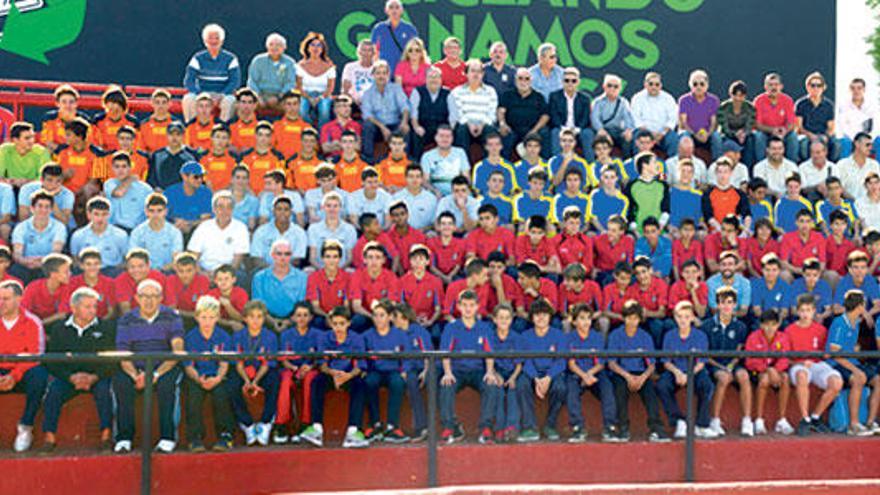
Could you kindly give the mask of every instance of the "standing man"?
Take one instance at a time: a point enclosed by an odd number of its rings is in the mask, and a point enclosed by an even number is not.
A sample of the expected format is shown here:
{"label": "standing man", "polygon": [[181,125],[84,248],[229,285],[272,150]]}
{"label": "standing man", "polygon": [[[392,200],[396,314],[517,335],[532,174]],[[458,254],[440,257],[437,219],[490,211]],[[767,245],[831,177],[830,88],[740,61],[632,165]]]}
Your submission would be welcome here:
{"label": "standing man", "polygon": [[390,73],[393,73],[403,54],[404,48],[411,39],[418,37],[418,32],[414,26],[402,20],[403,6],[400,0],[387,0],[384,11],[388,18],[374,25],[371,31],[370,39],[375,48],[375,52],[379,58],[387,63],[390,68]]}
{"label": "standing man", "polygon": [[[155,449],[166,454],[175,450],[177,439],[177,423],[175,410],[181,378],[181,372],[177,361],[163,361],[154,367],[150,376],[146,375],[143,361],[124,360],[120,364],[120,369],[113,378],[113,389],[117,404],[117,419],[115,453],[131,452],[135,429],[135,393],[141,391],[147,386],[155,386],[159,409],[160,439]],[[182,319],[175,310],[161,306],[163,286],[154,280],[146,279],[138,284],[136,296],[139,307],[124,315],[118,321],[116,340],[117,350],[137,353],[170,352],[184,352],[184,336]]]}
{"label": "standing man", "polygon": [[[575,67],[570,67],[563,70],[563,88],[550,94],[549,103],[551,146],[551,151],[553,156],[561,154],[560,133],[563,128],[573,129],[579,140],[585,159],[591,163],[594,159],[593,149],[592,145],[595,133],[591,126],[590,115],[591,99],[586,93],[579,91],[580,75],[579,70]],[[542,142],[542,149],[546,150],[546,146]]]}
{"label": "standing man", "polygon": [[537,50],[538,62],[528,69],[532,76],[532,81],[533,88],[547,100],[552,93],[563,88],[563,69],[557,64],[558,58],[556,46],[551,43],[542,43]]}
{"label": "standing man", "polygon": [[661,75],[656,72],[648,72],[644,78],[644,88],[632,97],[632,112],[635,125],[638,130],[644,130],[650,132],[653,137],[654,142],[659,144],[669,159],[677,154],[678,136],[675,130],[678,120],[678,104],[672,95],[663,90]]}
{"label": "standing man", "polygon": [[865,81],[860,78],[854,78],[849,85],[851,98],[837,107],[836,128],[840,141],[840,158],[846,158],[852,153],[853,141],[856,135],[863,132],[870,134],[873,129],[873,120],[876,113],[876,108],[870,101],[865,99]]}
{"label": "standing man", "polygon": [[450,90],[442,87],[442,74],[439,68],[431,67],[426,70],[426,85],[415,87],[410,96],[410,103],[412,127],[413,131],[410,136],[410,155],[416,160],[421,159],[425,144],[436,142],[436,134],[439,127],[449,123],[449,100]]}
{"label": "standing man", "polygon": [[202,29],[202,38],[205,48],[193,55],[186,68],[183,84],[186,88],[187,92],[182,101],[185,121],[191,121],[195,116],[195,111],[197,95],[204,92],[209,93],[215,106],[220,105],[220,120],[227,121],[231,118],[235,101],[234,93],[241,83],[241,70],[237,56],[222,48],[225,40],[225,31],[219,24],[209,24]]}
{"label": "standing man", "polygon": [[484,65],[484,79],[485,83],[495,89],[497,95],[503,94],[509,90],[514,89],[514,79],[516,72],[516,68],[507,63],[508,51],[506,44],[501,41],[496,41],[490,46],[489,51],[490,61]]}

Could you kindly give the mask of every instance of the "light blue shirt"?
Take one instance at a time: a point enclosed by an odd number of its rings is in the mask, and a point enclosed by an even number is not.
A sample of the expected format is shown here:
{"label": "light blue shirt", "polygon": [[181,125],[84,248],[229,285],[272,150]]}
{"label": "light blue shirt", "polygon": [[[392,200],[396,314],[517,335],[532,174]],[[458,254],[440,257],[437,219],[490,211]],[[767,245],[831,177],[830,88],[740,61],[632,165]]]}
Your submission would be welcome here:
{"label": "light blue shirt", "polygon": [[[19,207],[25,206],[30,208],[31,204],[30,196],[43,187],[40,181],[34,181],[22,185],[19,191],[18,200]],[[72,210],[74,203],[74,194],[67,187],[62,186],[58,193],[55,194],[55,204],[62,210]],[[143,204],[140,208],[143,209]]]}
{"label": "light blue shirt", "polygon": [[418,195],[411,194],[406,188],[400,190],[393,196],[392,201],[403,200],[407,206],[409,215],[408,222],[411,227],[421,230],[430,227],[433,223],[438,200],[434,194],[422,188]]}
{"label": "light blue shirt", "polygon": [[[456,206],[452,193],[440,199],[437,205],[435,215],[435,221],[443,212],[448,211],[454,215],[456,223],[456,227],[460,229],[464,226],[463,221],[464,217],[463,212]],[[478,214],[478,210],[481,204],[480,200],[471,196],[469,196],[466,203],[466,207],[470,218],[476,221]]]}
{"label": "light blue shirt", "polygon": [[647,256],[651,261],[653,271],[660,273],[664,277],[669,277],[672,270],[672,244],[669,238],[661,235],[658,240],[658,244],[652,251],[646,237],[641,237],[636,241],[634,251],[635,256]]}
{"label": "light blue shirt", "polygon": [[[320,187],[306,191],[305,196],[305,205],[306,209],[314,209],[318,219],[323,220],[324,218],[324,213],[321,207],[322,202],[325,194]],[[338,187],[334,190],[342,199],[340,214],[344,217],[348,215],[349,209],[349,194],[345,191]]]}
{"label": "light blue shirt", "polygon": [[122,264],[128,249],[129,242],[128,235],[120,228],[113,225],[108,225],[105,231],[100,235],[94,232],[90,223],[73,232],[70,241],[70,250],[72,254],[77,255],[85,248],[90,247],[97,248],[101,254],[102,265],[106,267],[117,266]]}
{"label": "light blue shirt", "polygon": [[557,65],[552,68],[549,76],[545,77],[540,68],[538,63],[529,68],[532,78],[532,89],[544,96],[545,100],[549,102],[549,95],[554,92],[563,88],[563,69]]}
{"label": "light blue shirt", "polygon": [[[627,129],[633,129],[635,124],[629,103],[626,98],[620,96],[613,102],[609,101],[607,97],[603,95],[594,100],[590,115],[592,128],[597,131],[604,128],[609,130],[620,131]],[[620,103],[618,106],[618,99]]]}
{"label": "light blue shirt", "polygon": [[151,229],[148,222],[143,222],[134,229],[131,234],[129,240],[129,249],[136,248],[141,248],[146,250],[150,256],[150,262],[153,267],[158,268],[164,267],[172,262],[174,254],[183,251],[183,236],[181,231],[171,223],[165,222],[163,228],[157,232]]}
{"label": "light blue shirt", "polygon": [[266,52],[255,56],[249,65],[248,72],[247,86],[262,96],[267,95],[273,95],[277,96],[296,87],[296,69],[294,59],[286,54],[282,54],[278,61],[273,61]]}
{"label": "light blue shirt", "polygon": [[16,215],[17,210],[14,191],[11,185],[4,183],[0,183],[0,215]]}
{"label": "light blue shirt", "polygon": [[375,84],[366,90],[362,97],[361,107],[363,116],[363,121],[365,122],[373,118],[386,125],[396,125],[400,123],[402,117],[402,113],[409,110],[409,101],[399,84],[389,82],[381,94]]}
{"label": "light blue shirt", "polygon": [[111,194],[119,187],[119,179],[112,178],[106,181],[104,185],[104,193],[111,203],[110,216],[110,223],[128,229],[132,229],[141,223],[146,220],[145,207],[145,201],[148,195],[152,193],[153,189],[143,181],[137,180],[132,183],[122,197],[115,197]]}
{"label": "light blue shirt", "polygon": [[43,257],[53,252],[53,244],[58,243],[64,244],[67,238],[67,231],[65,226],[59,221],[54,218],[50,218],[46,228],[41,231],[37,230],[34,226],[34,216],[16,225],[12,232],[12,244],[23,244],[23,255],[26,257]]}
{"label": "light blue shirt", "polygon": [[[357,241],[357,234],[355,228],[350,224],[341,220],[336,229],[332,230],[327,227],[326,223],[323,219],[322,221],[309,225],[307,232],[309,247],[313,247],[320,250],[325,240],[330,239],[334,239],[343,244],[343,253],[342,264],[346,264]],[[319,268],[323,268],[323,263],[319,256],[318,263]]]}
{"label": "light blue shirt", "polygon": [[240,201],[235,203],[233,211],[233,218],[240,221],[246,225],[249,225],[250,220],[259,216],[260,202],[257,197],[250,193],[249,193]]}
{"label": "light blue shirt", "polygon": [[281,318],[287,317],[292,313],[294,305],[306,299],[307,275],[299,269],[291,267],[289,272],[283,280],[279,280],[272,271],[272,267],[268,267],[256,273],[252,282],[252,299],[260,300],[265,303],[269,313],[274,317]]}
{"label": "light blue shirt", "polygon": [[[731,287],[737,291],[737,310],[748,309],[751,304],[751,285],[748,279],[739,274],[734,274],[734,279]],[[717,309],[717,301],[715,295],[717,290],[724,285],[721,274],[717,273],[707,280],[708,296],[708,300],[710,309]]]}
{"label": "light blue shirt", "polygon": [[[265,191],[260,194],[258,216],[261,217],[267,218],[270,222],[274,220],[273,205],[272,205],[275,198],[275,194]],[[297,191],[284,189],[284,195],[290,199],[292,204],[291,207],[294,215],[305,213],[305,208],[302,197]]]}
{"label": "light blue shirt", "polygon": [[292,249],[292,259],[306,259],[308,243],[305,231],[299,226],[292,222],[283,234],[278,229],[274,221],[266,223],[257,228],[253,235],[250,248],[250,256],[263,259],[270,264],[273,262],[271,255],[271,245],[278,239],[283,238],[289,241]]}
{"label": "light blue shirt", "polygon": [[437,147],[423,153],[420,164],[425,175],[433,186],[439,190],[442,195],[451,194],[452,190],[451,183],[452,179],[460,175],[467,177],[470,175],[470,164],[468,156],[462,148],[453,146],[446,157],[441,156]]}
{"label": "light blue shirt", "polygon": [[353,192],[349,195],[348,214],[358,218],[365,213],[372,213],[376,215],[380,224],[383,228],[388,207],[392,200],[391,195],[383,189],[378,189],[374,198],[370,200],[366,198],[363,187]]}

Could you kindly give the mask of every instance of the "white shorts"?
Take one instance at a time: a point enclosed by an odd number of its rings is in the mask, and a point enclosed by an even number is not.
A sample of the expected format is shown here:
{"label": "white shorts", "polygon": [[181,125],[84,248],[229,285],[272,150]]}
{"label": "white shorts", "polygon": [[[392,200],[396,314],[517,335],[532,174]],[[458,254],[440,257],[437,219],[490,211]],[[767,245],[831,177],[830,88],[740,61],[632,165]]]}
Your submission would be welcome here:
{"label": "white shorts", "polygon": [[808,367],[801,363],[792,365],[789,371],[792,384],[796,384],[797,380],[797,374],[802,371],[806,372],[807,376],[808,382],[824,390],[827,388],[830,377],[836,376],[842,379],[842,375],[824,360],[819,362],[814,362]]}

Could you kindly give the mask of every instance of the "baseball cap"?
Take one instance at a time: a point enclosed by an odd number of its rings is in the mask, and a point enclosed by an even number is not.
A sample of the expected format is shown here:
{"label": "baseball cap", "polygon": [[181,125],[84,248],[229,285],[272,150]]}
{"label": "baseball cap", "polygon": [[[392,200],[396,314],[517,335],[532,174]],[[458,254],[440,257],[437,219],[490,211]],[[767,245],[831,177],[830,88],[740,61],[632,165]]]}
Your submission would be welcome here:
{"label": "baseball cap", "polygon": [[181,167],[180,172],[181,174],[202,176],[204,173],[204,169],[200,163],[193,161],[188,161]]}

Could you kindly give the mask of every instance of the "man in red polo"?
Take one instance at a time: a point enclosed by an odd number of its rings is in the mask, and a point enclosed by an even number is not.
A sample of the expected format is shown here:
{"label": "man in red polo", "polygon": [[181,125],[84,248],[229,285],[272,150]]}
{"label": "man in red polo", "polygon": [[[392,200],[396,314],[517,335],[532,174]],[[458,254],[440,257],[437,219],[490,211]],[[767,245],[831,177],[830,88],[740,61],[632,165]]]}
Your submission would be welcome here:
{"label": "man in red polo", "polygon": [[514,235],[510,230],[498,226],[499,218],[497,208],[491,204],[483,204],[478,210],[479,226],[466,236],[468,258],[477,257],[481,259],[487,259],[489,254],[497,251],[503,254],[508,264],[512,264],[514,259],[514,248],[515,240]]}
{"label": "man in red polo", "polygon": [[780,275],[790,284],[794,278],[803,274],[804,259],[815,258],[819,260],[823,273],[826,265],[826,240],[823,235],[813,228],[813,214],[805,208],[797,214],[796,223],[796,230],[783,235],[780,246],[783,273]]}
{"label": "man in red polo", "polygon": [[410,263],[409,254],[412,246],[419,244],[423,245],[427,243],[427,239],[422,231],[412,228],[409,223],[409,214],[406,202],[401,199],[392,202],[389,206],[389,213],[392,221],[392,225],[386,232],[396,252],[399,253],[399,263],[396,267],[397,274],[402,274],[410,270]]}
{"label": "man in red polo", "polygon": [[372,303],[383,298],[399,301],[400,292],[398,278],[389,270],[385,268],[386,258],[384,248],[378,242],[368,242],[363,249],[363,254],[365,265],[354,273],[349,284],[348,298],[351,302],[353,315],[351,329],[361,334],[372,326]]}

